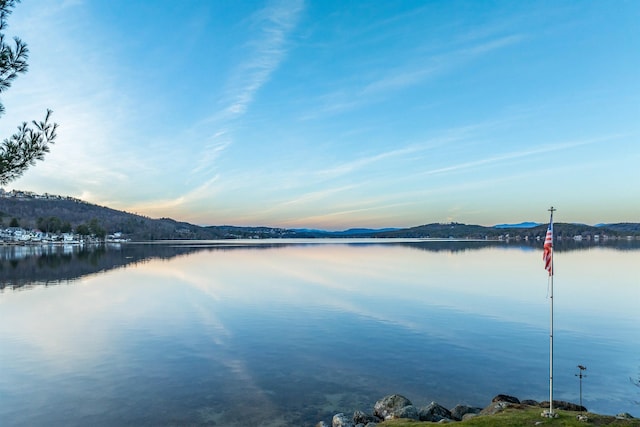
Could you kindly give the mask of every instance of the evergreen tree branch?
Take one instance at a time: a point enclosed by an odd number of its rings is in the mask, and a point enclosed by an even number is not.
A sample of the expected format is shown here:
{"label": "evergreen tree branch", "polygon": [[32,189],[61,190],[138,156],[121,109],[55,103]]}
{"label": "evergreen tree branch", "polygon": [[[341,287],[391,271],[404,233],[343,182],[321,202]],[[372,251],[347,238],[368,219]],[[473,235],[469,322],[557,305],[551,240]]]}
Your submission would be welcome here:
{"label": "evergreen tree branch", "polygon": [[58,127],[58,123],[51,123],[50,120],[52,111],[48,110],[44,121],[39,122],[33,121],[30,126],[25,122],[18,127],[18,132],[12,135],[9,139],[5,139],[0,146],[0,185],[3,185],[21,176],[30,166],[34,165],[37,160],[43,160],[45,154],[50,151],[50,145],[54,143],[57,136],[56,132]]}
{"label": "evergreen tree branch", "polygon": [[[0,186],[20,177],[29,167],[34,165],[37,160],[43,160],[45,154],[49,152],[50,145],[54,143],[57,136],[56,132],[58,125],[50,122],[52,110],[47,110],[44,121],[36,122],[35,120],[28,124],[24,122],[18,127],[18,131],[0,144]],[[4,33],[0,33],[0,93],[8,89],[19,74],[26,73],[28,69],[28,49],[26,43],[17,37],[13,37],[14,45],[6,44]],[[0,0],[0,32],[7,27],[7,18],[19,0]],[[4,111],[4,106],[0,102],[0,116]]]}

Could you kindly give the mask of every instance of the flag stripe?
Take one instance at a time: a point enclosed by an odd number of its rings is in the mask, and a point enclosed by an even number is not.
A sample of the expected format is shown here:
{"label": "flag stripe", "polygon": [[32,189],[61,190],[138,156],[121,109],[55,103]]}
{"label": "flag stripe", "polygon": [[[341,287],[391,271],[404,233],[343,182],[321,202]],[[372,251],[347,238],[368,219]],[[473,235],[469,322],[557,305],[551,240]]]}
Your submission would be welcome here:
{"label": "flag stripe", "polygon": [[553,243],[553,228],[552,223],[550,223],[547,231],[544,243],[543,259],[545,264],[545,268],[549,273],[550,276],[553,275],[552,259]]}

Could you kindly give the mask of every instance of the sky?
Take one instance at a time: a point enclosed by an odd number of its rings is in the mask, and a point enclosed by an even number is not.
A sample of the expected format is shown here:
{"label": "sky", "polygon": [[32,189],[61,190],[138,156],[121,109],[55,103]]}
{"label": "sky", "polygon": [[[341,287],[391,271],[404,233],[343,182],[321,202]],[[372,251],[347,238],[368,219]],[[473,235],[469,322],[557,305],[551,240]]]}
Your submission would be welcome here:
{"label": "sky", "polygon": [[57,140],[47,157],[4,188],[64,195],[154,218],[168,217],[201,225],[236,225],[339,230],[354,227],[407,227],[443,221],[485,225],[526,221],[548,222],[549,206],[556,207],[555,221],[587,223],[640,222],[640,1],[261,1],[23,0],[9,17],[6,37],[20,36],[30,47],[29,69],[0,98],[7,111],[0,119],[0,135],[6,139],[22,121],[42,120],[48,107],[59,127]]}

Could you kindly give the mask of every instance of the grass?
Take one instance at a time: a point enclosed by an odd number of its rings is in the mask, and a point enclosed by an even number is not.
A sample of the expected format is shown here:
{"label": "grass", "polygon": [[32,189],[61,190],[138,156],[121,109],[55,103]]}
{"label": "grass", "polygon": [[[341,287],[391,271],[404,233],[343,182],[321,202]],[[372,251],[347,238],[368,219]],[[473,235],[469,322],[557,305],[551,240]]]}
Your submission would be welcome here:
{"label": "grass", "polygon": [[[577,420],[578,412],[564,411],[556,411],[560,415],[556,418],[543,418],[541,415],[543,409],[536,407],[522,406],[508,408],[503,411],[493,415],[478,416],[465,421],[449,424],[453,426],[475,427],[528,426],[573,426],[577,427],[598,426],[611,426],[615,427],[630,426],[640,427],[640,419],[623,420],[619,420],[612,416],[608,416],[586,413],[589,419],[589,422],[582,422]],[[379,427],[409,427],[430,426],[438,423],[416,421],[403,419],[391,420],[378,424]]]}

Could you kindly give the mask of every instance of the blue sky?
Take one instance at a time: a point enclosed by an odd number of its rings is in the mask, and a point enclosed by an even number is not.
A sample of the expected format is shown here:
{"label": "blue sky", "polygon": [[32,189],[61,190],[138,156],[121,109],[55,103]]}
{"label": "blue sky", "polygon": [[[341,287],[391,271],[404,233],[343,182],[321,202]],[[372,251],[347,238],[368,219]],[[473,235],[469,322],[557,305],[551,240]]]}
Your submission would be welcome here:
{"label": "blue sky", "polygon": [[30,70],[1,96],[7,112],[0,120],[0,134],[6,138],[22,121],[42,118],[49,107],[60,125],[58,141],[46,159],[5,188],[75,196],[87,201],[154,217],[168,217],[204,225],[226,224],[341,229],[352,227],[399,227],[450,221],[487,225],[528,220],[547,222],[549,205],[557,206],[556,221],[586,223],[640,221],[640,1],[242,1],[113,1],[49,0],[21,2],[10,17],[6,36],[19,35],[30,47]]}

